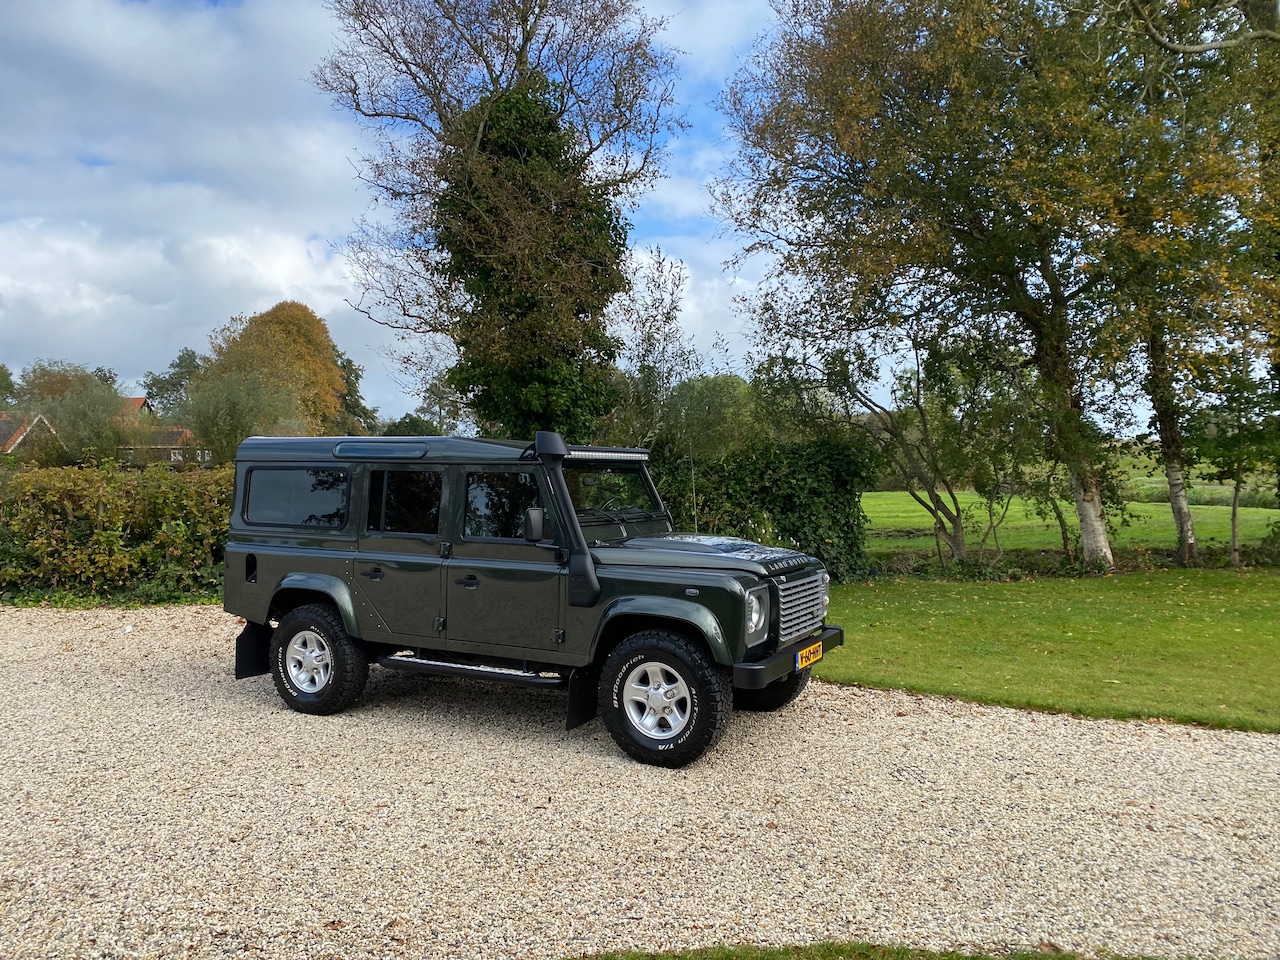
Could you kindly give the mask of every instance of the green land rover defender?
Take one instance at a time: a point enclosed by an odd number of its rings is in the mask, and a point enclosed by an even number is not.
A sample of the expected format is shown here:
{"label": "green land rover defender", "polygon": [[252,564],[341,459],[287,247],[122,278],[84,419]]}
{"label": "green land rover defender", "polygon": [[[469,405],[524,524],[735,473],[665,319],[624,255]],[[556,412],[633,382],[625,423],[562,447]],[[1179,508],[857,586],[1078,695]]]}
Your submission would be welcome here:
{"label": "green land rover defender", "polygon": [[793,701],[807,684],[811,665],[844,640],[841,628],[825,625],[829,577],[821,562],[802,553],[737,539],[677,533],[647,470],[647,450],[568,446],[559,434],[539,431],[534,444],[458,438],[249,438],[238,449],[234,504],[226,555],[225,610],[247,620],[236,646],[236,678],[271,673],[281,698],[296,711],[335,714],[360,698],[371,666],[567,689],[569,729],[600,716],[620,748],[639,761],[670,767],[688,764],[719,742],[735,709],[775,710]]}

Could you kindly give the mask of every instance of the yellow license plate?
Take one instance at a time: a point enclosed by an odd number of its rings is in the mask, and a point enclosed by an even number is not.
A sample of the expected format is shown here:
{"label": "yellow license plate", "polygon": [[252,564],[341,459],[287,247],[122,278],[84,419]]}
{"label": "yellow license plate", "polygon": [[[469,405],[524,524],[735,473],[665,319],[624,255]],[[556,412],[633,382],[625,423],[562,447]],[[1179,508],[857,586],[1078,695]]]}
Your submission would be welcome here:
{"label": "yellow license plate", "polygon": [[823,655],[823,647],[821,641],[797,652],[796,657],[796,670],[803,669],[815,663],[821,659]]}

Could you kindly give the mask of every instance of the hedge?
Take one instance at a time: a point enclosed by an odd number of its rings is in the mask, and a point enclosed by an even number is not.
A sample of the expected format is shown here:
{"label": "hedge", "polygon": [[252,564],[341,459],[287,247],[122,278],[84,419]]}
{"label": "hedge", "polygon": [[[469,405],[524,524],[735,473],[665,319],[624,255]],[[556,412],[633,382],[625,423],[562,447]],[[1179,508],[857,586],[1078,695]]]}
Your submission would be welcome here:
{"label": "hedge", "polygon": [[692,462],[688,459],[655,457],[653,469],[660,491],[673,514],[678,529],[742,537],[767,544],[793,547],[822,560],[835,580],[848,583],[864,574],[868,566],[864,548],[866,518],[861,506],[861,493],[875,483],[876,463],[874,456],[856,442],[841,440],[816,440],[792,445],[766,442],[713,461]]}
{"label": "hedge", "polygon": [[[0,596],[53,591],[79,595],[128,594],[140,600],[160,602],[188,595],[211,596],[220,589],[234,472],[233,467],[176,471],[159,464],[138,471],[109,464],[99,466],[0,470]],[[680,529],[741,536],[764,543],[794,547],[822,559],[836,580],[847,581],[866,572],[861,492],[874,481],[874,463],[859,447],[847,443],[817,441],[801,444],[766,444],[706,463],[655,457],[654,474]]]}
{"label": "hedge", "polygon": [[0,590],[8,594],[35,591],[64,591],[76,594],[129,592],[141,599],[173,599],[184,594],[209,595],[219,588],[234,474],[233,467],[179,471],[158,464],[139,471],[108,464],[98,466],[7,470],[0,474]]}

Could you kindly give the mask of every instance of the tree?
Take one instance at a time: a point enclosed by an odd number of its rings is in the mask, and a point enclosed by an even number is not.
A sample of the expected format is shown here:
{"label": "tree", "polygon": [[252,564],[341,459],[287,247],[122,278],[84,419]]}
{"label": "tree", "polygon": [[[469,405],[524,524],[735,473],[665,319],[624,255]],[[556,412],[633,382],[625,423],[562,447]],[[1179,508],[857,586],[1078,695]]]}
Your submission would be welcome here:
{"label": "tree", "polygon": [[1203,463],[1210,466],[1216,479],[1233,484],[1231,523],[1231,564],[1240,566],[1238,515],[1240,495],[1248,474],[1280,459],[1280,382],[1266,375],[1269,366],[1260,362],[1247,343],[1225,357],[1226,364],[1206,375],[1206,393],[1215,399],[1197,411],[1190,424],[1190,440]]}
{"label": "tree", "polygon": [[302,303],[285,300],[265,312],[248,317],[235,317],[210,337],[211,354],[204,366],[203,375],[215,379],[234,377],[246,378],[256,372],[266,386],[276,383],[293,395],[306,431],[316,435],[339,432],[347,388],[337,351],[323,320]]}
{"label": "tree", "polygon": [[1119,24],[1136,33],[1142,33],[1166,51],[1185,54],[1199,54],[1236,48],[1261,41],[1280,42],[1280,4],[1275,0],[1203,0],[1190,4],[1167,0],[1104,0],[1104,7]]}
{"label": "tree", "polygon": [[83,366],[62,361],[39,360],[23,370],[18,389],[19,397],[24,406],[43,414],[57,432],[57,444],[49,443],[36,453],[36,459],[47,464],[98,461],[117,458],[122,448],[130,446],[138,440],[139,426],[126,410],[123,397],[116,386],[114,373],[100,368],[92,372]]}
{"label": "tree", "polygon": [[0,410],[5,410],[11,408],[17,400],[17,388],[10,369],[7,365],[0,363]]}
{"label": "tree", "polygon": [[190,386],[200,374],[204,361],[193,348],[183,347],[164,373],[148,372],[139,383],[158,416],[167,417],[180,409],[187,399]]}
{"label": "tree", "polygon": [[614,400],[610,372],[618,343],[605,329],[605,306],[627,283],[621,267],[625,251],[625,224],[604,189],[588,185],[570,134],[558,122],[545,78],[531,77],[525,84],[482,101],[463,118],[475,125],[468,150],[449,150],[441,166],[445,183],[436,200],[437,240],[443,255],[439,267],[444,277],[466,296],[454,319],[452,335],[460,356],[448,377],[483,420],[499,422],[510,436],[530,437],[539,429],[554,429],[580,441],[589,439],[597,420],[612,408]]}
{"label": "tree", "polygon": [[867,374],[872,359],[856,339],[839,346],[828,341],[821,351],[808,350],[804,342],[784,343],[772,336],[773,348],[786,347],[770,356],[756,375],[768,394],[768,406],[789,411],[796,430],[826,429],[863,438],[879,453],[882,473],[892,476],[933,519],[940,559],[958,561],[969,558],[969,528],[974,526],[973,511],[965,509],[961,494],[966,488],[976,491],[983,500],[980,550],[990,538],[999,552],[998,527],[1007,514],[1013,493],[1037,497],[1034,468],[1042,453],[1043,421],[1037,414],[1034,375],[1026,369],[1017,350],[995,337],[940,337],[928,327],[914,333],[906,329],[907,351],[875,358],[889,365],[888,388]]}
{"label": "tree", "polygon": [[247,437],[257,435],[302,435],[307,433],[307,422],[297,419],[299,411],[296,398],[283,384],[269,379],[256,369],[243,374],[215,371],[201,376],[192,386],[187,399],[179,409],[181,420],[193,433],[198,444],[209,452],[213,463],[227,463],[234,460],[238,445]]}
{"label": "tree", "polygon": [[377,413],[366,405],[359,391],[363,369],[333,343],[324,320],[303,304],[287,300],[262,313],[247,317],[236,317],[211,334],[209,356],[184,347],[164,373],[148,372],[141,383],[157,412],[167,422],[191,428],[199,444],[210,451],[217,463],[232,459],[238,442],[252,434],[367,434],[377,428]]}
{"label": "tree", "polygon": [[703,373],[703,360],[691,339],[682,330],[679,319],[687,272],[681,261],[668,259],[659,248],[652,250],[638,269],[634,262],[629,272],[637,277],[626,294],[613,301],[614,322],[623,346],[616,375],[618,402],[603,429],[604,442],[621,446],[651,447],[662,437],[671,438],[679,416],[670,403],[678,384]]}
{"label": "tree", "polygon": [[617,346],[604,330],[603,307],[626,284],[618,265],[626,234],[619,205],[635,198],[659,173],[666,138],[682,126],[671,101],[675,57],[655,39],[664,22],[644,17],[630,0],[333,0],[343,39],[312,76],[316,84],[375,132],[379,149],[361,165],[374,199],[392,212],[391,222],[364,222],[348,244],[365,313],[417,342],[447,339],[459,355],[450,379],[473,400],[481,424],[496,420],[513,435],[555,426],[580,436],[611,403],[609,368]]}
{"label": "tree", "polygon": [[[1015,348],[1035,375],[1035,405],[1045,424],[1043,457],[1066,468],[1075,502],[1085,564],[1111,566],[1098,423],[1121,415],[1104,383],[1118,378],[1146,327],[1116,305],[1135,298],[1150,306],[1156,283],[1134,292],[1141,271],[1115,268],[1112,256],[1129,240],[1152,252],[1146,263],[1174,263],[1178,242],[1205,221],[1222,230],[1239,148],[1232,129],[1195,127],[1180,161],[1206,154],[1204,166],[1158,165],[1169,151],[1152,149],[1162,124],[1178,125],[1183,104],[1171,97],[1145,99],[1141,123],[1128,123],[1149,77],[1107,24],[1063,5],[975,0],[902,7],[814,0],[777,6],[782,25],[755,54],[725,95],[725,106],[743,148],[717,194],[727,217],[753,241],[746,251],[774,254],[775,269],[752,306],[762,327],[785,341],[806,336],[820,347],[857,341],[865,352],[847,365],[869,384],[879,371],[866,359],[909,329],[943,347],[956,334],[997,339]],[[1192,260],[1185,276],[1209,262]]]}
{"label": "tree", "polygon": [[368,407],[360,393],[360,383],[365,369],[357,364],[346,354],[335,347],[335,360],[341,373],[343,382],[343,393],[341,397],[341,408],[338,420],[339,433],[354,435],[371,435],[377,432],[378,426],[377,409]]}
{"label": "tree", "polygon": [[414,411],[404,414],[400,418],[385,425],[380,433],[384,436],[439,436],[443,432],[439,424],[428,418],[424,408],[420,407]]}

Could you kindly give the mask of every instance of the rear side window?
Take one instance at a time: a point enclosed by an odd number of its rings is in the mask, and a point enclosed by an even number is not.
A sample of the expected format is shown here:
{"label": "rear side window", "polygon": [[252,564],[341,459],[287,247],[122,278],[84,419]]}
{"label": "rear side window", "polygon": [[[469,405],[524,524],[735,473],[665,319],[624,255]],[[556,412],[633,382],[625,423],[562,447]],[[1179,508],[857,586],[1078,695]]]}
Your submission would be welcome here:
{"label": "rear side window", "polygon": [[291,467],[287,468],[252,468],[248,471],[245,516],[247,523],[265,525],[310,526],[333,529],[344,527],[348,515],[350,479],[346,469]]}
{"label": "rear side window", "polygon": [[465,521],[465,537],[520,539],[524,537],[524,513],[527,508],[542,505],[538,484],[533,474],[520,472],[467,473],[467,509]]}
{"label": "rear side window", "polygon": [[438,531],[442,488],[442,473],[438,471],[412,470],[375,470],[370,472],[370,490],[367,530],[371,532],[436,535]]}

